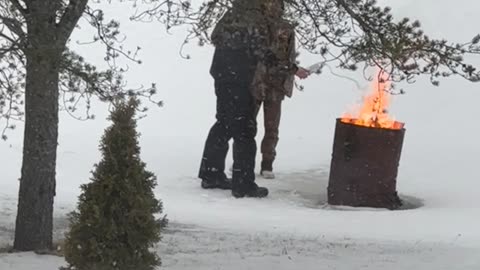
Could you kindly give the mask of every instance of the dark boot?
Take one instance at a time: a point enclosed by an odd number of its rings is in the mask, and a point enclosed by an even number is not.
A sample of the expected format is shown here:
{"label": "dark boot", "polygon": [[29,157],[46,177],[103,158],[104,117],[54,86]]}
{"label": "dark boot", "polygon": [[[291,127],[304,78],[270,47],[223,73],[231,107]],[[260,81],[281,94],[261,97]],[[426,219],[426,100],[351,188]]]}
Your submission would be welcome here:
{"label": "dark boot", "polygon": [[223,178],[219,178],[211,180],[212,179],[202,179],[201,187],[204,189],[214,189],[218,188],[219,189],[228,190],[232,189],[232,180],[225,177]]}
{"label": "dark boot", "polygon": [[232,189],[232,195],[236,198],[250,197],[255,198],[262,198],[268,196],[269,192],[267,188],[263,187],[259,187],[256,183],[252,182],[253,183],[243,184],[239,185],[233,188]]}
{"label": "dark boot", "polygon": [[264,161],[266,160],[262,161],[261,166],[260,174],[263,178],[268,179],[275,179],[275,175],[273,172],[273,161]]}
{"label": "dark boot", "polygon": [[262,159],[261,166],[261,171],[273,171],[273,161],[269,161],[264,159],[263,161]]}

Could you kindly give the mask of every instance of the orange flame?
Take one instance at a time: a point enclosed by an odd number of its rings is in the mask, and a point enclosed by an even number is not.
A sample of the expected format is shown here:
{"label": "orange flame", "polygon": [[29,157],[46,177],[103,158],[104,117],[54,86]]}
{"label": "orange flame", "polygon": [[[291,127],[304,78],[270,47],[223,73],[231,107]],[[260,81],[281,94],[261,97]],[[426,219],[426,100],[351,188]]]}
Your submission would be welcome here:
{"label": "orange flame", "polygon": [[403,123],[395,121],[393,118],[388,115],[387,109],[390,103],[390,93],[387,91],[389,84],[385,77],[383,72],[379,72],[373,83],[372,92],[367,95],[363,98],[363,103],[360,108],[357,108],[356,112],[345,113],[341,119],[342,122],[357,125],[369,127],[389,129],[403,129]]}

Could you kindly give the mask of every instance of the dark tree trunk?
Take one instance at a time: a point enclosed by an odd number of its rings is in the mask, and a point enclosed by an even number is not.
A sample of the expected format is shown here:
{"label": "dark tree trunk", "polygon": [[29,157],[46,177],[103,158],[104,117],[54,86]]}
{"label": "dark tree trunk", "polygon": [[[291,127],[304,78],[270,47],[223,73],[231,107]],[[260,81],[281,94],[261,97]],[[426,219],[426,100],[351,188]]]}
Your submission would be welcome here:
{"label": "dark tree trunk", "polygon": [[53,37],[42,37],[34,38],[32,33],[31,40],[36,39],[33,48],[26,53],[27,64],[26,68],[25,123],[23,158],[20,183],[18,207],[15,232],[14,249],[21,251],[42,251],[52,248],[53,210],[55,191],[56,158],[58,130],[59,61],[62,49],[49,47],[48,40]]}
{"label": "dark tree trunk", "polygon": [[14,244],[14,249],[21,251],[44,251],[52,248],[53,220],[53,209],[56,181],[56,159],[58,132],[58,109],[60,61],[68,39],[86,7],[88,0],[70,0],[65,8],[62,16],[58,16],[63,7],[59,1],[44,1],[26,1],[27,8],[24,12],[27,28],[27,37],[24,51],[26,58],[25,115],[25,125],[23,155]]}

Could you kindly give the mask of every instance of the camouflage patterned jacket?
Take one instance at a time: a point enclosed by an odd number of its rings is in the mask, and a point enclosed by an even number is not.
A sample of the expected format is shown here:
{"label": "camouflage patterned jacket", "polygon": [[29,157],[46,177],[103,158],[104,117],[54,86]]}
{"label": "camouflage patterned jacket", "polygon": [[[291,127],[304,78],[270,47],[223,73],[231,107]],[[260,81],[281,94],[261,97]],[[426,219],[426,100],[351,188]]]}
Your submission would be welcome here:
{"label": "camouflage patterned jacket", "polygon": [[295,35],[293,26],[287,20],[283,20],[277,24],[273,33],[271,48],[272,51],[278,60],[278,65],[274,66],[268,66],[263,63],[258,63],[252,84],[252,90],[253,94],[257,100],[283,100],[285,95],[291,97],[293,92],[296,68],[295,61],[296,63]]}

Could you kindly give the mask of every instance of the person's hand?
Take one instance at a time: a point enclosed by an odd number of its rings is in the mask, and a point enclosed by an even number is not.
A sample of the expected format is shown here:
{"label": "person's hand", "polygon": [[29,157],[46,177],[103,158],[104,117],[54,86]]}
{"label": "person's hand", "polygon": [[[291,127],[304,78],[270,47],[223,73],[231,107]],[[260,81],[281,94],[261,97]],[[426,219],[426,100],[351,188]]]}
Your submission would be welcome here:
{"label": "person's hand", "polygon": [[303,79],[307,78],[310,74],[310,73],[307,69],[300,67],[299,67],[295,75],[301,79]]}

